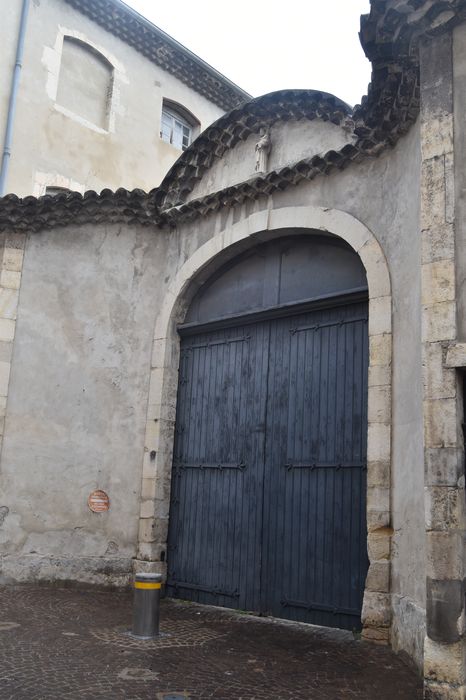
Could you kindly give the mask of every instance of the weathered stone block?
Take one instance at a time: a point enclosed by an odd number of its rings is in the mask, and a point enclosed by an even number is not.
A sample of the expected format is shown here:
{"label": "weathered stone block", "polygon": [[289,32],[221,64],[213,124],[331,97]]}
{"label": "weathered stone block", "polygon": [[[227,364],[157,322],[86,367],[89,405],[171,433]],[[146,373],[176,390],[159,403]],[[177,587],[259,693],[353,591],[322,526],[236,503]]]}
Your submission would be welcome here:
{"label": "weathered stone block", "polygon": [[366,641],[376,644],[384,645],[388,645],[390,641],[390,627],[379,627],[373,628],[369,627],[365,627],[362,632],[362,638]]}
{"label": "weathered stone block", "polygon": [[0,397],[7,397],[8,393],[9,377],[10,377],[11,365],[9,362],[0,362]]}
{"label": "weathered stone block", "polygon": [[14,338],[16,324],[14,320],[5,318],[0,318],[0,341],[7,342],[12,342]]}
{"label": "weathered stone block", "polygon": [[390,524],[390,510],[379,510],[367,509],[367,528],[369,533],[375,532],[381,530],[385,528],[389,528]]}
{"label": "weathered stone block", "polygon": [[446,350],[441,342],[436,343],[425,343],[423,347],[423,370],[424,396],[429,399],[454,398],[457,394],[457,378],[455,370],[446,368],[445,361]]}
{"label": "weathered stone block", "polygon": [[366,590],[372,592],[376,592],[389,593],[390,589],[390,562],[386,561],[377,561],[371,563],[368,572],[366,582]]}
{"label": "weathered stone block", "polygon": [[454,340],[456,336],[456,302],[448,301],[428,306],[424,306],[422,312],[422,337],[424,342],[433,342],[447,340]]}
{"label": "weathered stone block", "polygon": [[162,402],[162,390],[164,378],[165,371],[163,367],[152,368],[150,374],[149,405],[158,404],[159,406]]}
{"label": "weathered stone block", "polygon": [[438,260],[453,259],[455,254],[454,245],[454,231],[453,226],[450,222],[430,224],[428,218],[423,228],[421,242],[422,264],[429,263]]}
{"label": "weathered stone block", "polygon": [[152,560],[148,557],[147,561],[138,558],[133,560],[133,571],[136,575],[136,573],[159,573],[166,577],[166,564],[157,560]]}
{"label": "weathered stone block", "polygon": [[18,290],[2,288],[0,286],[0,318],[11,319],[15,320],[17,316],[17,311],[19,295],[19,291]]}
{"label": "weathered stone block", "polygon": [[390,423],[391,415],[391,388],[388,386],[378,386],[376,387],[369,387],[368,392],[368,419],[369,423]]}
{"label": "weathered stone block", "polygon": [[369,303],[369,335],[379,335],[391,333],[392,329],[392,321],[391,296],[383,296],[385,297],[370,298]]}
{"label": "weathered stone block", "polygon": [[18,289],[20,288],[21,278],[21,272],[7,270],[3,269],[0,274],[0,286],[5,288]]}
{"label": "weathered stone block", "polygon": [[448,347],[446,353],[445,362],[445,366],[449,368],[462,368],[466,367],[466,343],[452,342]]}
{"label": "weathered stone block", "polygon": [[21,272],[23,263],[24,253],[23,249],[9,248],[5,248],[3,252],[3,260],[2,265],[3,269],[17,272]]}
{"label": "weathered stone block", "polygon": [[162,368],[167,366],[166,359],[167,343],[167,339],[158,339],[153,341],[152,351],[152,355],[151,364],[153,368]]}
{"label": "weathered stone block", "polygon": [[425,488],[426,529],[431,530],[443,530],[454,529],[462,527],[464,522],[464,489],[459,489],[455,487],[439,486],[431,486]]}
{"label": "weathered stone block", "polygon": [[439,399],[437,400],[428,400],[424,401],[424,420],[425,444],[426,448],[454,447],[458,445],[462,439],[459,433],[458,427],[457,403],[456,399]]}
{"label": "weathered stone block", "polygon": [[141,496],[142,500],[151,500],[155,498],[155,493],[156,489],[155,487],[156,483],[155,479],[147,478],[142,478],[142,489]]}
{"label": "weathered stone block", "polygon": [[155,521],[153,517],[147,518],[141,518],[139,521],[139,542],[155,542],[156,540],[155,531],[156,525]]}
{"label": "weathered stone block", "polygon": [[463,576],[463,545],[462,538],[458,532],[445,532],[429,531],[427,537],[426,576],[434,580],[460,580]]}
{"label": "weathered stone block", "polygon": [[364,626],[373,628],[384,627],[389,627],[391,620],[391,610],[390,595],[385,593],[372,592],[365,590],[362,612],[362,621]]}
{"label": "weathered stone block", "polygon": [[155,514],[154,511],[154,500],[143,500],[140,505],[140,519],[146,519],[153,518]]}
{"label": "weathered stone block", "polygon": [[368,462],[367,473],[367,488],[376,487],[389,488],[391,480],[391,466],[389,460],[385,461],[372,461]]}
{"label": "weathered stone block", "polygon": [[433,580],[427,577],[427,591],[426,612],[427,634],[431,641],[449,645],[460,641],[463,630],[464,602],[464,588],[462,580],[451,580],[443,581]]}
{"label": "weathered stone block", "polygon": [[421,167],[421,230],[433,228],[446,223],[446,219],[445,215],[446,209],[445,180],[445,160],[443,156],[438,156],[428,160],[424,160]]}
{"label": "weathered stone block", "polygon": [[457,687],[444,683],[438,683],[427,681],[424,687],[424,700],[466,700],[466,686]]}
{"label": "weathered stone block", "polygon": [[381,334],[383,335],[370,336],[369,340],[370,356],[370,366],[387,366],[391,364],[392,344],[392,338],[391,334]]}
{"label": "weathered stone block", "polygon": [[391,538],[393,534],[393,530],[389,527],[385,527],[369,533],[368,536],[368,553],[370,562],[377,561],[390,560],[391,542]]}
{"label": "weathered stone block", "polygon": [[391,364],[386,365],[370,365],[368,375],[368,387],[377,386],[389,386],[391,383],[391,379],[392,371]]}
{"label": "weathered stone block", "polygon": [[390,488],[373,487],[367,488],[367,507],[368,511],[384,512],[385,513],[390,511]]}
{"label": "weathered stone block", "polygon": [[447,223],[455,223],[455,157],[453,151],[445,154],[445,217]]}
{"label": "weathered stone block", "polygon": [[430,448],[425,451],[425,460],[426,472],[425,481],[426,485],[450,486],[455,487],[458,485],[458,480],[464,475],[464,453],[461,447],[451,448],[443,448]]}
{"label": "weathered stone block", "polygon": [[442,302],[455,300],[455,264],[453,260],[442,260],[422,265],[422,303],[426,305]]}
{"label": "weathered stone block", "polygon": [[[154,543],[140,543],[138,549],[138,559],[143,560],[149,562],[160,562],[161,556],[165,549],[162,545]],[[152,572],[155,573],[161,573],[159,572]]]}
{"label": "weathered stone block", "polygon": [[[429,122],[443,114],[449,114],[453,112],[453,93],[452,38],[451,34],[446,32],[438,36],[433,37],[420,45],[420,58],[422,66],[421,77],[421,86],[423,94],[421,117],[421,123]],[[443,12],[436,20],[441,24]],[[444,20],[452,19],[448,12]]]}
{"label": "weathered stone block", "polygon": [[456,684],[460,686],[464,684],[466,680],[465,671],[465,646],[463,641],[452,644],[444,644],[436,642],[427,636],[425,640],[424,649],[424,672],[425,678],[429,681],[437,683],[447,683]]}
{"label": "weathered stone block", "polygon": [[381,248],[377,241],[371,240],[362,246],[359,250],[359,254],[367,272],[370,297],[374,298],[390,296],[391,291],[388,267]]}
{"label": "weathered stone block", "polygon": [[13,342],[0,341],[0,362],[5,362],[10,363],[11,361],[13,346]]}
{"label": "weathered stone block", "polygon": [[378,423],[370,423],[368,427],[368,442],[367,455],[368,461],[390,461],[391,445],[391,426],[386,424]]}
{"label": "weathered stone block", "polygon": [[449,153],[453,150],[453,114],[449,113],[442,113],[428,121],[424,121],[421,127],[421,133],[422,159],[426,160]]}
{"label": "weathered stone block", "polygon": [[143,479],[155,479],[156,475],[156,461],[151,455],[150,451],[147,449],[144,453],[143,464],[143,474],[142,472]]}

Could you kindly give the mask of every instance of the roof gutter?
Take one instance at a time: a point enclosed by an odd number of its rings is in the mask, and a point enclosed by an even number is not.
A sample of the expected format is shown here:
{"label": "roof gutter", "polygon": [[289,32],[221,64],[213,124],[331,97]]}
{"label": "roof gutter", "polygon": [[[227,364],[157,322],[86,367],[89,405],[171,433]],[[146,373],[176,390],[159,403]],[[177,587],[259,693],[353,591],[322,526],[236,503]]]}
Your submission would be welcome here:
{"label": "roof gutter", "polygon": [[5,191],[10,161],[12,144],[14,121],[16,109],[18,92],[24,52],[26,29],[30,5],[30,0],[23,0],[21,16],[18,37],[15,65],[13,71],[11,88],[6,125],[1,166],[0,175],[0,196],[4,195]]}

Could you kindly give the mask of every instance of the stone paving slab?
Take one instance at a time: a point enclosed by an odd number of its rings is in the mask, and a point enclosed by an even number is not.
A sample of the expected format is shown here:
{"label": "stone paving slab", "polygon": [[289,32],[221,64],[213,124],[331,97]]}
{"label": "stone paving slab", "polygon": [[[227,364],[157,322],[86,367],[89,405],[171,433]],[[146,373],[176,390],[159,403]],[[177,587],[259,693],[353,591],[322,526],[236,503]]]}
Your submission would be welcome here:
{"label": "stone paving slab", "polygon": [[356,640],[351,633],[259,618],[214,608],[167,600],[162,602],[161,629],[164,635],[157,640],[145,642],[134,639],[127,634],[131,624],[131,593],[100,592],[50,588],[9,587],[0,589],[0,699],[5,700],[198,700],[212,698],[219,700],[395,700],[417,700],[422,698],[421,682],[413,671],[389,650]]}

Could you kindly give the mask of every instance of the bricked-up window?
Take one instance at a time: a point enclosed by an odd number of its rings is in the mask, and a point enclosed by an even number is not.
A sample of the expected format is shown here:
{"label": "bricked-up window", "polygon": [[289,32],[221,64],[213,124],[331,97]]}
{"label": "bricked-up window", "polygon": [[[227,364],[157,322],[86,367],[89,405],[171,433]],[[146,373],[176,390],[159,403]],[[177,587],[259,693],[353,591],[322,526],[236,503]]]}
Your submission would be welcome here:
{"label": "bricked-up window", "polygon": [[197,134],[199,123],[190,113],[179,105],[168,101],[164,100],[162,109],[160,137],[165,141],[173,145],[180,150],[186,150],[189,146]]}
{"label": "bricked-up window", "polygon": [[74,114],[103,129],[107,129],[113,89],[113,67],[104,56],[85,43],[74,38],[65,36],[64,39],[57,96],[57,103]]}
{"label": "bricked-up window", "polygon": [[71,191],[68,188],[56,186],[47,186],[45,190],[45,195],[55,196],[63,193],[67,194]]}

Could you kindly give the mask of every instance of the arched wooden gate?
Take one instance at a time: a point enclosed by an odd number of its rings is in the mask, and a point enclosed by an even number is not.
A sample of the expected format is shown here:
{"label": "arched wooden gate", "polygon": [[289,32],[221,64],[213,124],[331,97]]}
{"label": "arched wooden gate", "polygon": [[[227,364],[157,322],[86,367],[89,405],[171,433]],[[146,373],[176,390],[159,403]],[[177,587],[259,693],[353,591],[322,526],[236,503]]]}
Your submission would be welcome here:
{"label": "arched wooden gate", "polygon": [[204,603],[249,610],[312,623],[351,629],[359,627],[367,564],[366,537],[366,469],[368,332],[367,327],[367,285],[364,269],[357,255],[345,244],[331,236],[293,235],[258,246],[222,269],[202,287],[192,302],[185,324],[181,328],[181,354],[168,547],[168,594]]}

